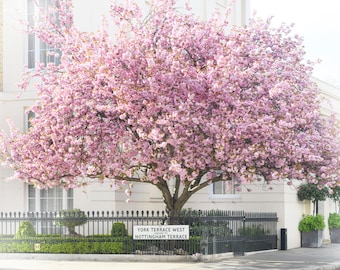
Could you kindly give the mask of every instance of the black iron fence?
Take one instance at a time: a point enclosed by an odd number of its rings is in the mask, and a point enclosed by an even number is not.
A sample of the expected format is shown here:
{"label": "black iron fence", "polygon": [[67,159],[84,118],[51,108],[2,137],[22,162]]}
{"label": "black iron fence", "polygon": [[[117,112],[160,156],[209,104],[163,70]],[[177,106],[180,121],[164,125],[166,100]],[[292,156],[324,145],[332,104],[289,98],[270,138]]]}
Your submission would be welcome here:
{"label": "black iron fence", "polygon": [[[251,251],[273,249],[277,249],[277,223],[278,219],[276,213],[251,213],[240,211],[225,211],[215,210],[207,211],[183,210],[172,218],[177,226],[188,228],[188,235],[181,240],[181,235],[175,235],[173,239],[164,237],[162,228],[168,227],[170,218],[166,212],[158,211],[124,211],[75,213],[71,212],[67,214],[58,212],[38,213],[0,213],[0,252],[29,252],[52,253],[84,253],[159,254],[168,255],[177,254],[182,255],[187,254],[213,254],[231,252],[241,255],[245,252]],[[143,238],[135,237],[134,229],[138,227],[144,230],[151,228],[155,230],[158,238],[148,235]]]}

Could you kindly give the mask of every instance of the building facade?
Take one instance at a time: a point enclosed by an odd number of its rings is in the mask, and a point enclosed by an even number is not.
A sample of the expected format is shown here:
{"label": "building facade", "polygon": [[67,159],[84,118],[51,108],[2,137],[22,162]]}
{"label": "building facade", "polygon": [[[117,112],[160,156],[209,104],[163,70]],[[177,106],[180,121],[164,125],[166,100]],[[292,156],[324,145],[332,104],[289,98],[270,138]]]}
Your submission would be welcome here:
{"label": "building facade", "polygon": [[[57,189],[39,190],[19,181],[5,181],[5,177],[11,176],[13,171],[0,167],[0,212],[21,211],[57,211],[69,208],[79,208],[86,211],[141,210],[164,210],[164,206],[160,192],[153,185],[140,183],[134,186],[130,204],[126,202],[127,198],[124,191],[111,189],[109,181],[102,184],[94,183],[82,189],[68,190]],[[34,61],[55,61],[51,59],[41,59],[41,54],[46,48],[35,39],[23,33],[23,26],[18,18],[29,19],[36,15],[37,10],[33,6],[33,0],[0,0],[0,6],[2,13],[0,24],[1,39],[0,50],[0,129],[9,130],[5,119],[12,119],[15,126],[24,131],[28,128],[30,115],[28,112],[37,97],[35,89],[31,88],[22,93],[15,85],[20,81],[24,66],[34,67]],[[197,193],[186,204],[185,208],[200,209],[204,210],[209,209],[241,210],[263,212],[277,212],[279,219],[278,228],[287,228],[288,234],[288,248],[294,248],[300,246],[300,234],[297,229],[299,221],[303,214],[311,212],[310,202],[299,202],[296,195],[296,186],[289,186],[282,182],[272,184],[273,189],[269,191],[267,186],[261,184],[248,186],[253,192],[246,191],[236,192],[234,186],[226,187],[223,182],[207,188]],[[109,10],[110,0],[74,0],[74,14],[75,22],[81,31],[95,31],[100,26],[100,16]],[[212,10],[216,7],[224,8],[231,5],[232,0],[190,0],[193,10],[203,18],[207,18]],[[231,24],[241,25],[246,23],[249,16],[249,0],[240,0],[232,5]],[[336,88],[316,80],[323,91],[323,94],[333,100],[335,108],[340,109],[340,99]],[[329,212],[334,211],[334,205],[329,201],[321,203],[320,212],[327,216]],[[39,0],[40,4],[46,4],[51,0]],[[330,108],[325,103],[324,110],[326,114]],[[330,239],[327,231],[325,229],[325,238]],[[177,5],[182,5],[186,1],[180,0]]]}

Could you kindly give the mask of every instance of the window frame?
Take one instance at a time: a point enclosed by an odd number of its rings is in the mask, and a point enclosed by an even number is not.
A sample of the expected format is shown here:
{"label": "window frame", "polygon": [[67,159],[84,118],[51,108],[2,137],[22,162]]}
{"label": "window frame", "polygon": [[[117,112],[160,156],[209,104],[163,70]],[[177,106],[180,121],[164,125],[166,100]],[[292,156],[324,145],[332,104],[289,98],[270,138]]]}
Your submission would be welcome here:
{"label": "window frame", "polygon": [[[42,195],[43,190],[36,188],[31,184],[26,184],[27,186],[27,192],[26,190],[27,198],[27,208],[28,212],[56,212],[66,209],[73,209],[74,207],[74,193],[72,189],[72,194],[69,193],[70,190],[67,190],[60,188],[62,191],[61,199],[62,197],[62,206],[60,210],[56,209],[52,211],[42,211],[42,204],[41,204],[43,196]],[[34,199],[34,210],[32,211],[30,208],[30,203],[29,201]],[[34,191],[34,197],[30,196],[30,187],[33,187]],[[54,196],[50,198],[48,196],[45,198],[49,199],[53,199],[54,204],[57,197]],[[68,203],[70,199],[72,199],[72,203]],[[47,189],[47,191],[51,190],[53,189]]]}
{"label": "window frame", "polygon": [[30,129],[32,125],[31,123],[31,119],[35,118],[36,114],[36,113],[31,110],[31,106],[27,106],[29,107],[24,107],[24,132],[26,132]]}
{"label": "window frame", "polygon": [[215,188],[214,185],[218,183],[223,183],[221,184],[225,185],[226,180],[213,183],[210,186],[210,192],[209,192],[211,200],[212,199],[239,199],[241,198],[241,194],[237,192],[235,183],[235,179],[233,177],[233,179],[229,181],[232,181],[232,192],[228,193],[219,193],[221,194],[214,193]]}
{"label": "window frame", "polygon": [[[45,67],[49,63],[53,63],[59,66],[60,62],[60,57],[61,56],[57,57],[53,54],[57,54],[61,55],[61,52],[59,48],[53,47],[48,46],[45,42],[41,41],[35,34],[31,34],[27,33],[25,43],[25,50],[24,54],[25,58],[25,63],[28,69],[35,69],[38,62],[39,63],[44,63]],[[34,0],[26,0],[26,18],[29,25],[34,24],[34,19],[39,18],[41,1],[43,1],[45,11],[52,0],[39,0],[39,5],[37,6]]]}
{"label": "window frame", "polygon": [[[41,216],[43,212],[44,213],[56,213],[62,210],[67,209],[74,209],[74,194],[73,189],[71,195],[68,190],[62,189],[61,201],[61,205],[62,205],[60,210],[56,209],[53,211],[42,211],[42,204],[41,204],[43,196],[42,197],[42,192],[48,192],[54,189],[41,190],[35,187],[31,184],[26,184],[27,208],[27,212],[34,213],[40,213]],[[57,233],[60,234],[66,232],[66,228],[56,226],[53,222],[53,220],[45,220],[43,221],[38,221],[34,223],[35,228],[38,234],[53,234]],[[49,202],[52,198],[53,202],[55,208],[56,204],[56,200],[58,200],[58,196],[53,196],[49,197],[48,195],[45,198],[47,207]],[[34,203],[34,210],[30,208],[30,202]],[[73,203],[69,204],[69,201],[70,197]],[[34,194],[34,196],[31,195]]]}

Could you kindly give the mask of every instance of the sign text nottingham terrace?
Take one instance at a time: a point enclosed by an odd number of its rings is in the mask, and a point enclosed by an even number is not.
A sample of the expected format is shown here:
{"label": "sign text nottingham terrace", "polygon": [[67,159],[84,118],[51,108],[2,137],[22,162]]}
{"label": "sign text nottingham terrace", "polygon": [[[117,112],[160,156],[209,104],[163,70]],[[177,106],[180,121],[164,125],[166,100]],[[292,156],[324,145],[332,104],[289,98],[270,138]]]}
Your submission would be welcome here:
{"label": "sign text nottingham terrace", "polygon": [[189,225],[149,225],[143,226],[135,225],[137,226],[133,226],[133,239],[138,240],[188,240],[189,238]]}

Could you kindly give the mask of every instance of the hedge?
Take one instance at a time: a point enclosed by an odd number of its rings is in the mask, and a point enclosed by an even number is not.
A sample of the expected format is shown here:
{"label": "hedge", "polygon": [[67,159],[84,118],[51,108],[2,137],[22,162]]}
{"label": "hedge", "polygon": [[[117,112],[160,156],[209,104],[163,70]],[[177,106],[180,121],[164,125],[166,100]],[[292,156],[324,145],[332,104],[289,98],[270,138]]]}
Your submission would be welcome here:
{"label": "hedge", "polygon": [[[149,246],[157,245],[157,241],[132,240],[132,236],[118,237],[112,237],[108,235],[99,235],[84,237],[67,237],[59,235],[36,235],[36,237],[28,237],[20,239],[6,237],[2,236],[0,243],[0,253],[41,253],[64,254],[129,254],[133,253],[137,250],[146,251],[151,247]],[[200,252],[200,237],[190,237],[190,240],[185,240],[175,241],[177,249],[181,249],[186,250],[187,254],[192,254]]]}
{"label": "hedge", "polygon": [[35,238],[27,238],[18,240],[14,239],[3,239],[0,243],[0,253],[42,253],[65,254],[116,254],[131,253],[132,249],[132,240],[128,237],[121,241],[115,241],[114,239],[102,238],[104,239],[96,238],[82,238],[72,239],[52,237],[39,237]]}

